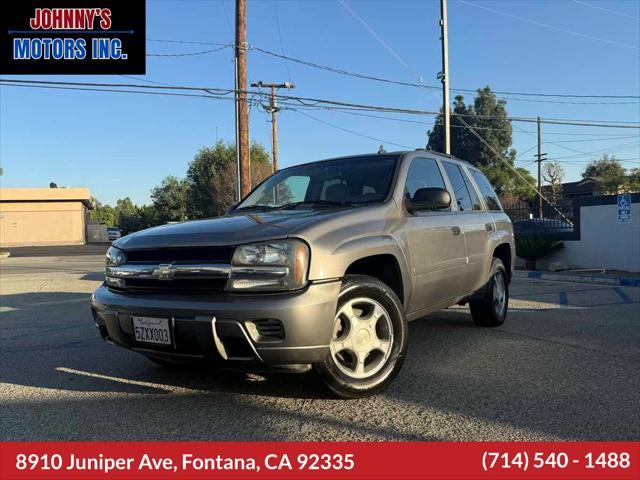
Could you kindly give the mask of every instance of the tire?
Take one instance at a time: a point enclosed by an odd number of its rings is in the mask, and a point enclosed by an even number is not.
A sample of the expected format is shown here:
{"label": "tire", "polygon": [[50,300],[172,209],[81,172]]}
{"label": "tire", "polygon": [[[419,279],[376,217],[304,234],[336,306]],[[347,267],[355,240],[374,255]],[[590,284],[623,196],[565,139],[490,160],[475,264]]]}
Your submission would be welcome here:
{"label": "tire", "polygon": [[403,306],[397,296],[389,286],[375,278],[363,275],[346,275],[343,280],[336,313],[334,331],[329,353],[324,362],[314,366],[321,376],[328,388],[337,396],[343,398],[360,398],[380,393],[390,384],[400,370],[406,353],[408,340],[408,325]]}
{"label": "tire", "polygon": [[508,276],[503,262],[497,258],[493,258],[491,268],[491,275],[488,283],[486,287],[486,292],[484,298],[470,301],[470,310],[474,323],[479,326],[490,327],[497,327],[503,324],[506,318],[508,310],[509,292]]}

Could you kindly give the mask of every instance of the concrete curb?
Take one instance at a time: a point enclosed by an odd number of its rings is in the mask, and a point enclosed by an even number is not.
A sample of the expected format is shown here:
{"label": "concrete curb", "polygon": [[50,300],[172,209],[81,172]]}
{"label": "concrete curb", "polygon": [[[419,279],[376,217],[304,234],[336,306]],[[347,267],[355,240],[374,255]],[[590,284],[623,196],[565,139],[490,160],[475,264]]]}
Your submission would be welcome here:
{"label": "concrete curb", "polygon": [[540,271],[515,271],[514,276],[518,278],[528,278],[544,280],[571,282],[589,283],[618,286],[623,286],[640,287],[640,278],[624,277],[605,277],[590,275],[568,274],[553,273]]}
{"label": "concrete curb", "polygon": [[6,258],[10,257],[10,252],[4,252],[0,251],[0,258]]}

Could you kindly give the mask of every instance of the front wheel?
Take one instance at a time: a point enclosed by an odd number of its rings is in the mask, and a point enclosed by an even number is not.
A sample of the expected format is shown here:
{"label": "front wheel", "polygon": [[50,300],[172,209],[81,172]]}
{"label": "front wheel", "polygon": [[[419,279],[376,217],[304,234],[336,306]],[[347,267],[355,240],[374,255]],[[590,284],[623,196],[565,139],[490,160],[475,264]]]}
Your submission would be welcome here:
{"label": "front wheel", "polygon": [[491,275],[486,288],[486,292],[484,298],[470,301],[470,311],[475,324],[481,326],[497,327],[503,324],[507,316],[509,296],[507,272],[503,263],[499,258],[493,258],[491,269]]}
{"label": "front wheel", "polygon": [[344,279],[334,320],[333,335],[330,344],[330,351],[325,361],[315,366],[330,390],[341,398],[358,398],[377,394],[386,388],[400,369],[407,349],[408,327],[402,304],[391,288],[375,278],[363,275],[347,275]]}

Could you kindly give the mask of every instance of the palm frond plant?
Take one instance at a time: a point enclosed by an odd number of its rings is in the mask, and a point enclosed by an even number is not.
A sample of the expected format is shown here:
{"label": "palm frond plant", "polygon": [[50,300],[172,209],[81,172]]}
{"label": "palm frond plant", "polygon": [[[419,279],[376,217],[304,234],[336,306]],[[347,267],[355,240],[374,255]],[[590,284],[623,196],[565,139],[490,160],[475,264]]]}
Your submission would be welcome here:
{"label": "palm frond plant", "polygon": [[515,236],[516,254],[525,260],[525,265],[527,270],[535,270],[537,260],[563,248],[564,244],[556,239],[553,235],[547,234],[521,234]]}

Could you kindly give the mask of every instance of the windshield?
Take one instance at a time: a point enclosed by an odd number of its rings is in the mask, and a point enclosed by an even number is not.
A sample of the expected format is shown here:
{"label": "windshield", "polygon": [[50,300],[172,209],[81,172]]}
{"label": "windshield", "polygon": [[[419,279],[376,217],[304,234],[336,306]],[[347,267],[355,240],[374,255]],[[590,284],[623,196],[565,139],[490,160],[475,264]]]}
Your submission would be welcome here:
{"label": "windshield", "polygon": [[383,202],[388,195],[395,170],[398,155],[372,155],[364,157],[343,158],[298,166],[289,168],[274,174],[253,191],[236,209],[273,209],[297,206],[306,206],[310,208],[322,206],[350,205]]}

